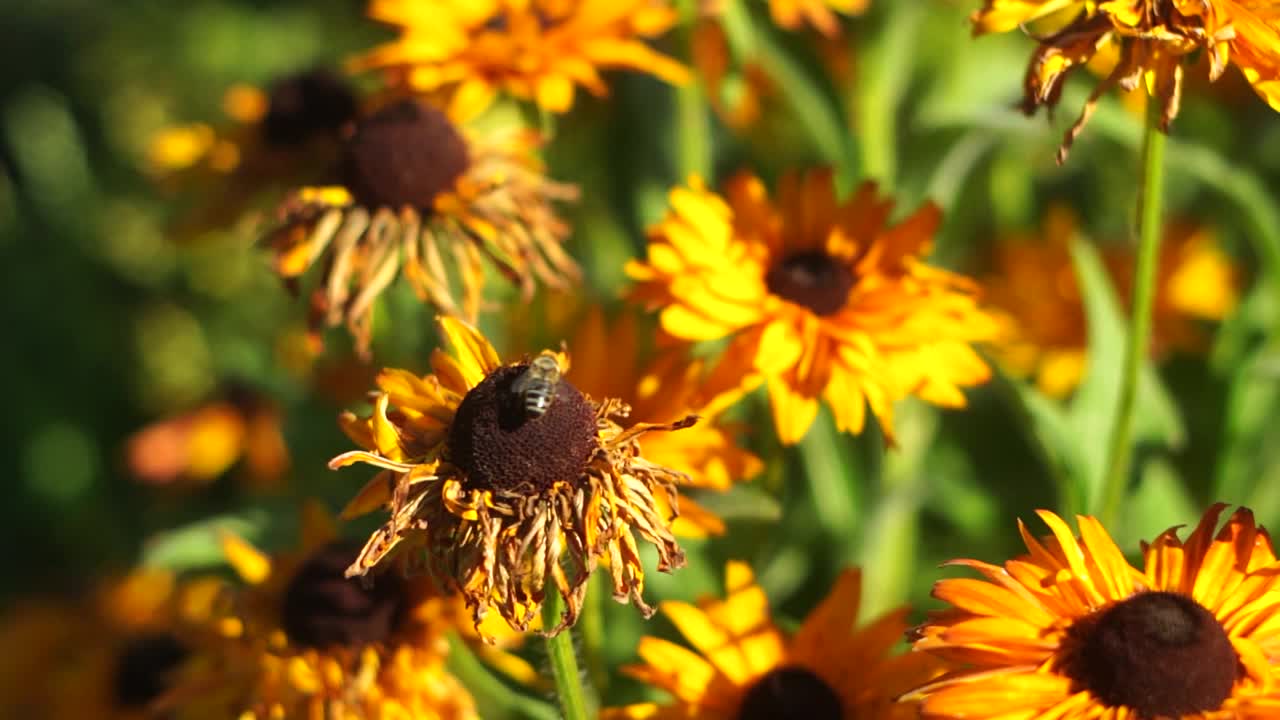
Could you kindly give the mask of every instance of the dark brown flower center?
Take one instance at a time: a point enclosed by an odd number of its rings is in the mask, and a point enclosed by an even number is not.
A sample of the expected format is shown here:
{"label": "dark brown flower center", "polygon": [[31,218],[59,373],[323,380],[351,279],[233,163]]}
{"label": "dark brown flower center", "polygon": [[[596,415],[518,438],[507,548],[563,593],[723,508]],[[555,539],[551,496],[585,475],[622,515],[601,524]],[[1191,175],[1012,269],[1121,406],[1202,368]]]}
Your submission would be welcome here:
{"label": "dark brown flower center", "polygon": [[513,386],[529,367],[528,363],[496,369],[469,391],[458,407],[448,440],[449,460],[464,472],[466,488],[481,490],[501,490],[531,494],[546,490],[558,481],[574,482],[582,476],[592,456],[599,447],[595,410],[577,389],[565,380],[553,384],[551,400],[540,414],[530,413],[526,396]]}
{"label": "dark brown flower center", "polygon": [[326,69],[316,69],[283,77],[274,83],[268,90],[268,109],[261,122],[262,136],[270,145],[289,146],[300,144],[319,134],[335,134],[346,123],[355,118],[357,107],[355,95],[345,81]]}
{"label": "dark brown flower center", "polygon": [[141,708],[160,697],[168,688],[170,675],[188,655],[188,649],[170,632],[152,632],[137,636],[128,641],[118,657],[113,677],[114,692],[117,705],[122,708]]}
{"label": "dark brown flower center", "polygon": [[824,252],[811,250],[791,254],[783,258],[769,269],[765,278],[767,287],[770,292],[792,302],[806,307],[816,314],[822,316],[833,314],[844,307],[855,281],[855,276],[851,270]]}
{"label": "dark brown flower center", "polygon": [[774,669],[755,682],[744,695],[738,714],[738,720],[840,720],[844,715],[840,698],[828,684],[814,673],[804,668],[791,666]]}
{"label": "dark brown flower center", "polygon": [[358,547],[339,541],[324,546],[312,553],[300,566],[288,584],[283,598],[281,623],[290,641],[297,646],[315,648],[338,646],[358,646],[386,641],[399,625],[407,609],[405,581],[396,574],[384,573],[373,578],[349,579],[344,576],[345,569],[355,560]]}
{"label": "dark brown flower center", "polygon": [[1072,647],[1063,670],[1079,687],[1087,690],[1108,706],[1132,708],[1140,718],[1179,717],[1217,710],[1229,696],[1240,671],[1238,658],[1223,627],[1208,610],[1186,595],[1166,592],[1146,592],[1127,599],[1073,625],[1068,638]]}
{"label": "dark brown flower center", "polygon": [[368,207],[387,207],[398,210],[406,205],[423,212],[429,212],[436,197],[452,189],[456,180],[470,166],[466,141],[444,114],[414,101],[406,100],[389,106],[358,123],[355,131],[344,146],[342,168],[344,183],[359,203]]}

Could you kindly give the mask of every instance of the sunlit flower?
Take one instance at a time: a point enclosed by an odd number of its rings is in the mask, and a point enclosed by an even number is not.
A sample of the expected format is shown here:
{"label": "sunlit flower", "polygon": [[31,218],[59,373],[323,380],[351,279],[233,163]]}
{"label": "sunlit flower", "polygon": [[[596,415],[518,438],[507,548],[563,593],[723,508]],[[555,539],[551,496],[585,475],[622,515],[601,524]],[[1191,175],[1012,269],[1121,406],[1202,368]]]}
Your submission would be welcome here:
{"label": "sunlit flower", "polygon": [[688,72],[677,62],[651,49],[642,40],[662,35],[678,19],[672,5],[661,0],[371,0],[369,16],[400,30],[402,36],[357,58],[352,64],[357,70],[382,69],[393,83],[418,92],[442,96],[448,104],[450,117],[466,121],[486,109],[500,92],[535,103],[547,111],[561,113],[571,109],[576,85],[598,96],[606,95],[608,88],[599,71],[609,69],[628,69],[649,73],[669,82],[685,83]]}
{"label": "sunlit flower", "polygon": [[681,602],[663,602],[661,610],[696,650],[656,637],[642,637],[638,651],[645,664],[624,668],[624,672],[673,695],[673,705],[640,704],[609,711],[604,717],[709,720],[800,718],[816,720],[906,720],[918,716],[916,705],[894,702],[895,696],[935,676],[936,661],[920,654],[890,655],[906,628],[907,608],[893,611],[863,627],[856,627],[861,593],[861,575],[856,569],[843,572],[827,597],[809,615],[794,633],[786,633],[773,622],[767,598],[747,565],[732,561],[726,569],[726,599],[705,598],[695,606]]}
{"label": "sunlit flower", "polygon": [[[781,27],[790,30],[798,30],[806,23],[829,37],[837,35],[840,29],[837,13],[844,15],[855,15],[863,13],[870,4],[870,0],[769,0],[769,11],[774,22]],[[735,0],[725,0],[731,2]]]}
{"label": "sunlit flower", "polygon": [[466,323],[445,316],[439,324],[455,355],[436,350],[431,359],[434,374],[421,377],[403,370],[386,369],[379,377],[372,416],[363,419],[347,412],[342,419],[343,428],[365,451],[344,452],[329,464],[335,468],[363,461],[382,469],[348,505],[345,516],[387,506],[392,518],[370,538],[347,574],[358,577],[397,563],[406,571],[420,569],[464,597],[478,625],[491,607],[516,628],[524,631],[539,611],[548,583],[554,582],[568,605],[559,625],[546,629],[553,634],[576,621],[590,574],[601,560],[608,560],[615,597],[651,614],[642,597],[644,575],[635,533],[656,546],[659,571],[681,567],[685,559],[655,498],[660,495],[673,512],[677,509],[676,483],[682,476],[639,455],[638,438],[649,431],[682,429],[694,421],[692,416],[667,424],[619,425],[630,409],[618,399],[590,400],[566,379],[568,357],[545,351],[537,357],[503,365],[486,339]]}
{"label": "sunlit flower", "polygon": [[785,444],[799,442],[815,418],[820,398],[825,398],[841,431],[860,432],[868,404],[887,434],[892,436],[891,401],[911,394],[945,407],[963,407],[967,401],[959,388],[987,381],[990,371],[969,344],[994,337],[998,325],[977,307],[977,287],[964,277],[924,264],[941,213],[928,204],[895,226],[885,227],[893,202],[877,198],[874,186],[866,183],[844,202],[838,201],[829,171],[784,177],[775,206],[758,179],[742,175],[730,182],[723,198],[705,189],[699,180],[670,192],[671,211],[650,232],[647,260],[628,264],[627,273],[639,283],[634,297],[661,311],[660,324],[666,332],[685,341],[730,340],[709,383],[748,389],[767,383],[778,435]]}
{"label": "sunlit flower", "polygon": [[230,121],[223,126],[198,123],[164,128],[153,137],[147,152],[148,171],[164,185],[185,191],[189,207],[183,207],[177,228],[179,235],[223,227],[238,220],[265,195],[328,172],[338,156],[342,131],[357,115],[357,98],[346,82],[326,69],[317,68],[281,77],[264,89],[246,85],[235,85],[224,94],[223,108]]}
{"label": "sunlit flower", "polygon": [[[716,418],[696,397],[702,386],[704,363],[690,357],[683,346],[647,353],[634,313],[623,313],[608,323],[596,305],[581,318],[570,342],[575,359],[575,386],[594,397],[617,397],[632,407],[631,420],[650,423],[672,423],[692,413],[700,416],[700,423],[678,433],[648,433],[637,438],[641,455],[656,464],[687,475],[680,497],[680,514],[671,527],[677,535],[697,537],[725,532],[724,521],[689,498],[684,487],[726,491],[733,483],[749,479],[763,471],[762,460],[738,445],[734,434],[740,430]],[[661,503],[664,498],[660,494],[654,498]]]}
{"label": "sunlit flower", "polygon": [[236,593],[215,622],[224,637],[204,684],[229,697],[234,717],[250,720],[273,718],[343,718],[347,719],[407,717],[445,720],[477,717],[471,695],[443,666],[449,650],[446,633],[455,627],[449,599],[431,591],[430,586],[389,574],[369,583],[346,579],[343,572],[357,554],[359,546],[337,539],[328,518],[312,505],[305,516],[301,550],[269,556],[233,535],[223,538],[227,558],[247,587]]}
{"label": "sunlit flower", "polygon": [[[994,271],[984,282],[989,306],[1005,320],[1009,329],[994,346],[1001,361],[1015,373],[1033,377],[1041,391],[1053,397],[1065,397],[1078,385],[1086,368],[1088,339],[1084,306],[1071,259],[1070,244],[1077,230],[1077,218],[1063,207],[1049,209],[1038,237],[1015,235],[1002,239],[995,248]],[[1184,223],[1167,226],[1157,271],[1151,352],[1157,358],[1174,351],[1201,351],[1206,344],[1203,321],[1223,319],[1235,306],[1239,293],[1238,272],[1207,229]],[[1129,302],[1134,258],[1128,247],[1109,245],[1103,248],[1105,265],[1122,302]]]}
{"label": "sunlit flower", "polygon": [[1033,29],[1039,45],[1030,62],[1025,82],[1024,108],[1029,114],[1042,105],[1053,107],[1058,102],[1066,76],[1098,55],[1114,55],[1114,68],[1094,90],[1075,125],[1068,132],[1059,155],[1060,161],[1091,115],[1099,97],[1113,87],[1131,90],[1141,86],[1162,105],[1161,122],[1165,130],[1178,113],[1185,65],[1190,64],[1198,52],[1209,56],[1208,77],[1214,81],[1234,62],[1261,97],[1274,108],[1280,109],[1280,14],[1271,0],[987,0],[973,15],[975,33],[1004,32],[1018,28]]}
{"label": "sunlit flower", "polygon": [[933,654],[951,663],[952,673],[907,695],[922,701],[925,718],[1080,720],[1098,718],[1168,718],[1186,720],[1260,720],[1280,715],[1280,569],[1269,534],[1257,526],[1249,509],[1239,508],[1220,531],[1216,529],[1225,505],[1211,507],[1184,543],[1174,527],[1143,546],[1144,570],[1133,569],[1095,518],[1079,517],[1080,538],[1055,514],[1039,511],[1053,536],[1040,542],[1020,522],[1020,531],[1030,553],[1000,565],[961,559],[952,563],[974,569],[986,579],[946,579],[935,585],[934,597],[953,605],[916,630],[915,649]]}
{"label": "sunlit flower", "polygon": [[401,101],[359,121],[342,147],[342,185],[304,188],[291,194],[279,208],[280,224],[271,237],[277,274],[292,282],[317,263],[323,267],[310,300],[314,331],[345,322],[363,353],[369,349],[374,302],[402,271],[417,294],[442,312],[473,320],[481,309],[486,259],[529,298],[536,280],[564,289],[579,275],[577,267],[560,246],[569,229],[555,214],[551,202],[576,198],[575,188],[548,180],[533,154],[538,140],[529,133],[482,137],[452,123],[440,112],[413,101]]}
{"label": "sunlit flower", "polygon": [[157,421],[134,433],[128,440],[126,451],[129,468],[136,477],[147,484],[166,485],[183,482],[207,483],[221,476],[238,461],[243,460],[245,477],[248,484],[256,486],[270,485],[278,481],[289,468],[290,458],[282,436],[280,410],[270,399],[246,387],[233,386],[213,400],[195,409]]}
{"label": "sunlit flower", "polygon": [[186,633],[184,608],[205,584],[201,580],[182,586],[171,572],[141,569],[125,577],[103,584],[82,598],[42,597],[20,601],[0,618],[0,716],[8,718],[139,720],[161,716],[181,719],[217,717],[217,713],[202,698],[180,693],[179,684],[194,650]]}

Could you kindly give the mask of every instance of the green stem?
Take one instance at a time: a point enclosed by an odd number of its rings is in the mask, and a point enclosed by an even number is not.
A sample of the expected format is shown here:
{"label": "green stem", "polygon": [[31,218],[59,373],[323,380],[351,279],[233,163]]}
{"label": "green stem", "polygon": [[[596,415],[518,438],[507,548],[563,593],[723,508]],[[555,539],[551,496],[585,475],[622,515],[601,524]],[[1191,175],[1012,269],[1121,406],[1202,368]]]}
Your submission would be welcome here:
{"label": "green stem", "polygon": [[[688,82],[676,89],[675,139],[677,168],[680,183],[695,174],[708,180],[712,166],[712,146],[710,117],[704,88],[696,74]],[[677,4],[681,17],[679,40],[687,57],[692,57],[695,27],[698,9],[696,0],[678,0]]]}
{"label": "green stem", "polygon": [[[564,720],[588,720],[586,698],[570,629],[566,628],[553,636],[546,637],[546,647],[558,697]],[[565,608],[565,601],[553,582],[548,582],[543,607],[543,621],[544,629],[552,628],[559,624]]]}
{"label": "green stem", "polygon": [[1142,169],[1138,197],[1138,217],[1139,251],[1133,287],[1132,316],[1124,357],[1122,380],[1107,458],[1098,514],[1104,525],[1110,525],[1116,520],[1125,492],[1129,472],[1135,405],[1141,370],[1146,359],[1151,329],[1161,234],[1164,153],[1167,135],[1159,128],[1160,109],[1155,99],[1148,99],[1142,157]]}
{"label": "green stem", "polygon": [[864,177],[878,182],[883,191],[892,192],[896,178],[897,162],[897,129],[900,123],[899,110],[912,76],[912,67],[918,55],[917,41],[925,6],[921,3],[899,2],[886,5],[888,17],[881,32],[877,33],[862,56],[862,66],[857,73],[853,89],[849,94],[852,105],[850,112],[856,121]]}
{"label": "green stem", "polygon": [[[857,510],[860,505],[853,470],[854,464],[846,449],[854,440],[838,431],[828,412],[824,407],[799,445],[800,458],[812,494],[818,522],[830,537],[841,539],[841,546],[851,555],[858,519]],[[843,557],[842,560],[852,561],[852,557]]]}

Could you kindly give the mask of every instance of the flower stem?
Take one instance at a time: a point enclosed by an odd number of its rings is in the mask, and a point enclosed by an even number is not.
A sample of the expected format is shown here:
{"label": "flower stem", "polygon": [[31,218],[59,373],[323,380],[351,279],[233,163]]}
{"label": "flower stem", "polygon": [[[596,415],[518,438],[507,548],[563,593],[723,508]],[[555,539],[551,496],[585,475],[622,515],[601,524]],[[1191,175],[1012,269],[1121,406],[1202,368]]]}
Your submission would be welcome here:
{"label": "flower stem", "polygon": [[[676,165],[681,183],[695,174],[705,179],[710,177],[712,166],[712,151],[711,124],[707,100],[700,78],[695,74],[688,82],[676,89],[676,111],[675,126]],[[677,5],[681,18],[678,37],[687,56],[692,57],[698,9],[696,0],[678,0]]]}
{"label": "flower stem", "polygon": [[1148,98],[1142,155],[1142,168],[1138,196],[1138,220],[1139,250],[1131,300],[1132,316],[1125,351],[1120,390],[1097,514],[1105,526],[1116,520],[1125,492],[1130,466],[1136,401],[1141,374],[1150,339],[1161,233],[1164,153],[1167,135],[1159,127],[1160,109],[1157,100]]}
{"label": "flower stem", "polygon": [[[564,720],[588,720],[586,699],[570,629],[566,628],[555,635],[546,637],[546,648],[553,675],[556,691]],[[543,608],[543,628],[551,628],[559,624],[566,603],[554,583],[548,581]]]}

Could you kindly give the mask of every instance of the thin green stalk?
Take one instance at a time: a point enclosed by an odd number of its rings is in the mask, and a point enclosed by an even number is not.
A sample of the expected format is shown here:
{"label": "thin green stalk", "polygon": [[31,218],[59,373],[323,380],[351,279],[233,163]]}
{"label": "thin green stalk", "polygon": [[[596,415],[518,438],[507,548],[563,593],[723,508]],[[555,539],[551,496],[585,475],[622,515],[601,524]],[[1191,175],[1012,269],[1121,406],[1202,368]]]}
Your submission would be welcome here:
{"label": "thin green stalk", "polygon": [[[859,500],[855,482],[852,458],[848,457],[847,448],[852,439],[837,430],[833,420],[824,407],[799,445],[799,454],[812,494],[818,522],[831,537],[852,541],[856,530],[858,515]],[[851,552],[851,543],[842,544]]]}
{"label": "thin green stalk", "polygon": [[[562,713],[563,720],[588,720],[586,697],[570,630],[566,629],[545,639],[547,652]],[[559,624],[565,607],[565,601],[553,582],[548,582],[543,608],[543,628],[552,628]]]}
{"label": "thin green stalk", "polygon": [[494,676],[455,633],[450,633],[448,640],[450,647],[448,662],[449,669],[475,697],[481,717],[519,716],[533,720],[556,720],[559,714],[548,704],[514,691],[501,680]]}
{"label": "thin green stalk", "polygon": [[[680,183],[695,174],[703,178],[709,178],[712,166],[712,149],[711,126],[707,97],[697,75],[676,89],[675,143],[676,147],[676,164]],[[679,0],[677,4],[681,17],[679,41],[684,48],[686,57],[692,57],[694,32],[698,9],[696,0]]]}
{"label": "thin green stalk", "polygon": [[606,595],[610,590],[602,585],[603,574],[596,572],[590,578],[582,614],[577,627],[580,629],[584,659],[587,669],[587,674],[598,695],[607,694],[609,680],[607,664],[604,655],[605,629],[605,607]]}
{"label": "thin green stalk", "polygon": [[1159,126],[1160,108],[1155,99],[1148,99],[1142,157],[1142,169],[1138,197],[1138,216],[1139,252],[1133,287],[1132,316],[1125,350],[1122,380],[1106,463],[1097,514],[1105,526],[1116,520],[1125,493],[1132,453],[1131,442],[1135,418],[1134,414],[1141,369],[1146,358],[1151,328],[1160,244],[1163,188],[1163,171],[1166,136]]}

